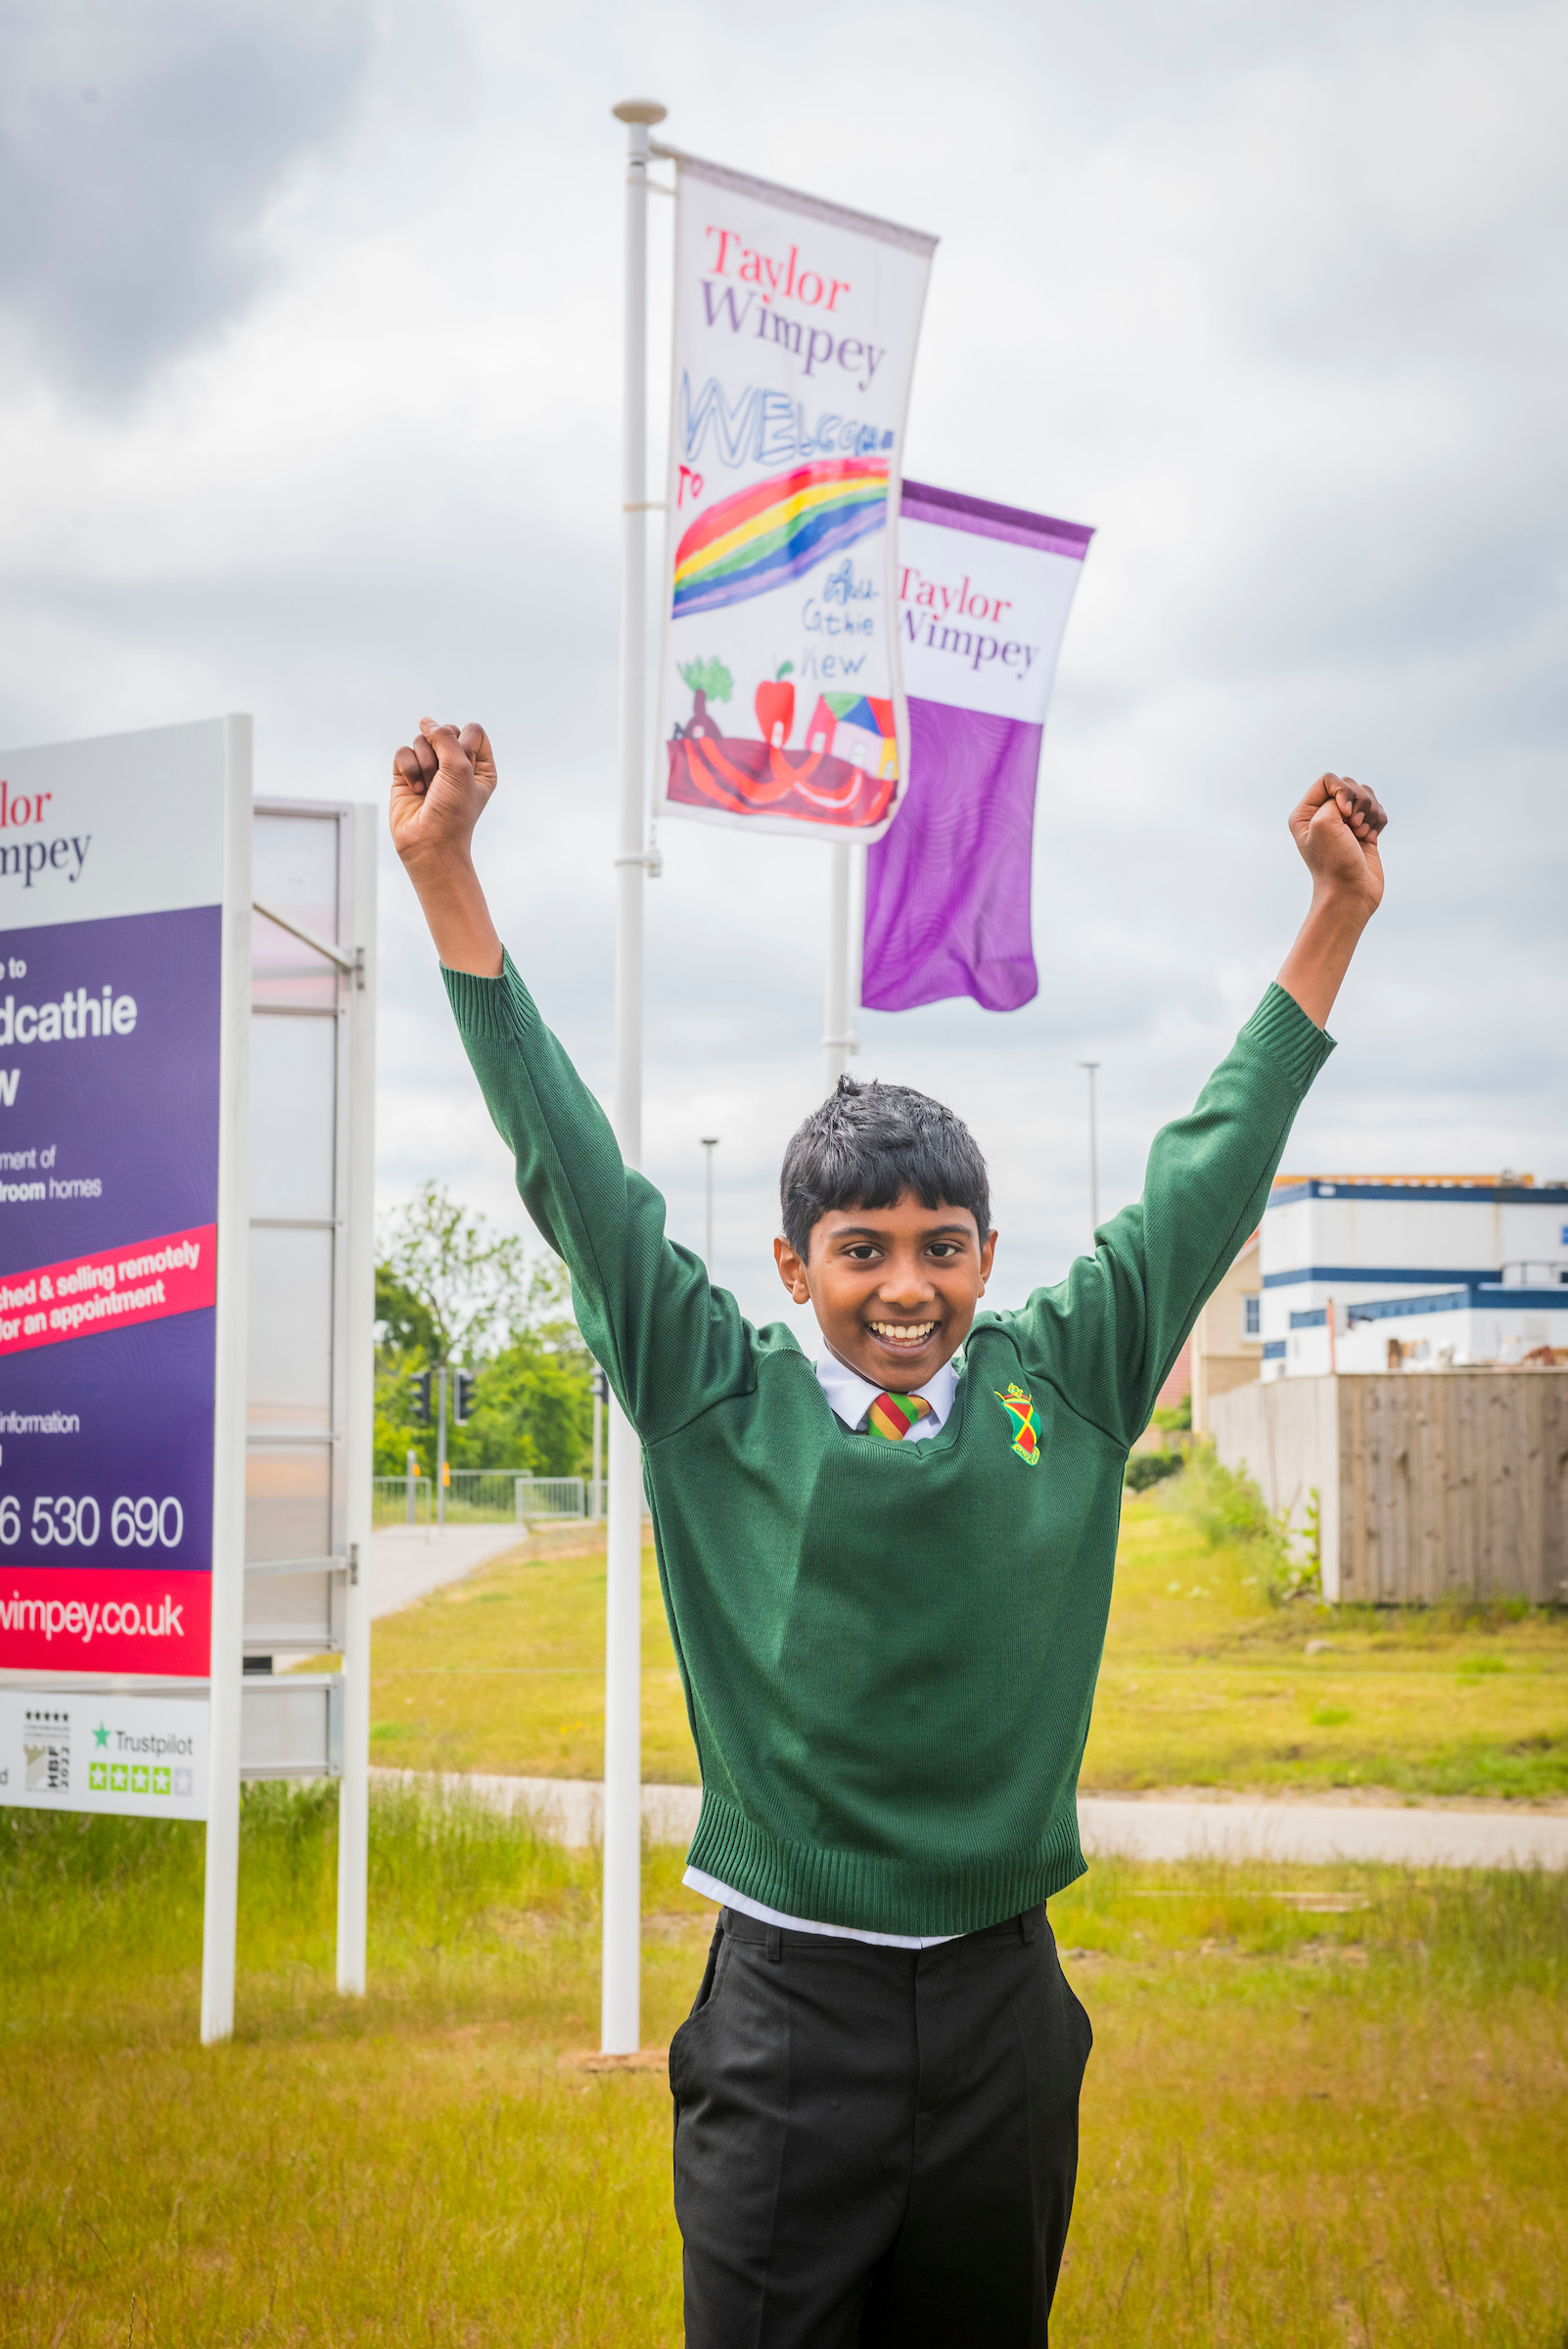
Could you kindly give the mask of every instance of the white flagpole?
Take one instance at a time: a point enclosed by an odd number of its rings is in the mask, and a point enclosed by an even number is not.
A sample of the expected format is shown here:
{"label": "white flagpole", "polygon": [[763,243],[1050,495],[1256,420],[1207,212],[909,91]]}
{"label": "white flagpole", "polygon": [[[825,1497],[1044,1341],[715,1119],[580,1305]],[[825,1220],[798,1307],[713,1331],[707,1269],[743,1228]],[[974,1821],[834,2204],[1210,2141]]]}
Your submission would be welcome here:
{"label": "white flagpole", "polygon": [[846,1032],[849,1054],[857,1055],[860,1048],[859,1027],[863,978],[863,942],[868,850],[863,845],[854,843],[849,851],[851,872],[848,898],[847,973],[846,997]]}
{"label": "white flagpole", "polygon": [[851,850],[848,842],[835,842],[829,847],[830,884],[825,979],[823,1053],[823,1095],[832,1094],[840,1076],[846,1072],[850,1047],[848,990],[849,977],[851,883]]}
{"label": "white flagpole", "polygon": [[[620,674],[620,797],[617,856],[614,1124],[623,1159],[631,1170],[641,1162],[643,887],[648,860],[644,769],[646,469],[646,210],[649,127],[666,116],[658,102],[628,100],[612,110],[627,127],[624,281],[623,510]],[[639,1440],[613,1398],[609,1407],[609,1457],[601,2043],[604,2052],[636,2051],[640,2033],[640,1582],[642,1485]]]}

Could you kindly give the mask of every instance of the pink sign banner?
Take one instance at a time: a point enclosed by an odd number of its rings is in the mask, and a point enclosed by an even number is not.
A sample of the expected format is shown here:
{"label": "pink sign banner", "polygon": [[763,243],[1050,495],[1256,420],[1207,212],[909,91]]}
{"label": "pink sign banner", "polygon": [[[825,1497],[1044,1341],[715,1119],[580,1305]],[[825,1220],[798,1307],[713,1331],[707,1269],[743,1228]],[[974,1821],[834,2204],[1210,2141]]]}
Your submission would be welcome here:
{"label": "pink sign banner", "polygon": [[215,1300],[215,1225],[209,1224],[122,1247],[64,1260],[0,1278],[0,1357],[58,1344],[106,1329],[123,1327],[212,1307]]}

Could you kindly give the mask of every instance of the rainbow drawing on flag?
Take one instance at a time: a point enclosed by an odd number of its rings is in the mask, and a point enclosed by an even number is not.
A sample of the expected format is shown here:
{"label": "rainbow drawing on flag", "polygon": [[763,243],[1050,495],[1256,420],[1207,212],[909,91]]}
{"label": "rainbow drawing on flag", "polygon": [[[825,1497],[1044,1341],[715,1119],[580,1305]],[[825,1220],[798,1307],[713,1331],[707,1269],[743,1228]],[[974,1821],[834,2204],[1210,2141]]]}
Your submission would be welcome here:
{"label": "rainbow drawing on flag", "polygon": [[677,547],[673,575],[672,618],[682,618],[739,602],[767,591],[813,567],[826,556],[886,526],[889,476],[887,460],[842,459],[813,463],[760,482],[715,504],[686,530]]}

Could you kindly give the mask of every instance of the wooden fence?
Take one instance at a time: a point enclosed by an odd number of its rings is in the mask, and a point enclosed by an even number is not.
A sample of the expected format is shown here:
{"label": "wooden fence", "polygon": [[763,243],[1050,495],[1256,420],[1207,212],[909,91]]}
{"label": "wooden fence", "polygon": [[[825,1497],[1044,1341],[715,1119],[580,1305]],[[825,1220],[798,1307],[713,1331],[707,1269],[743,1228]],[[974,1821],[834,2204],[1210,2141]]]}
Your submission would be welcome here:
{"label": "wooden fence", "polygon": [[1219,1456],[1228,1466],[1246,1465],[1272,1509],[1286,1511],[1300,1539],[1315,1495],[1324,1598],[1335,1602],[1430,1603],[1447,1598],[1524,1597],[1538,1603],[1568,1600],[1568,1368],[1524,1368],[1327,1376],[1255,1384],[1213,1399],[1211,1412]]}

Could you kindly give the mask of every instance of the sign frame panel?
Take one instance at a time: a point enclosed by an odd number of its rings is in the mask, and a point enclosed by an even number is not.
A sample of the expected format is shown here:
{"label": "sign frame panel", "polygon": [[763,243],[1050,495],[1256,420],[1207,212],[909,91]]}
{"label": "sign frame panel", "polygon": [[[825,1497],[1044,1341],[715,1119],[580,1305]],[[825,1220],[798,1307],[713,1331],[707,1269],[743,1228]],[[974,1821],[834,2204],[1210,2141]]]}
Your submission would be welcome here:
{"label": "sign frame panel", "polygon": [[[88,1439],[78,1457],[98,1456],[127,1408],[124,1390],[174,1391],[175,1456],[194,1500],[199,1462],[207,1484],[189,1512],[181,1493],[115,1493],[83,1520],[81,1491],[69,1491],[39,1548],[140,1552],[136,1502],[153,1500],[152,1545],[178,1549],[190,1515],[197,1538],[179,1572],[207,1608],[169,1614],[154,1591],[102,1592],[119,1611],[115,1635],[99,1618],[86,1637],[92,1591],[18,1592],[0,1629],[0,1674],[13,1704],[97,1689],[177,1695],[206,1711],[208,1790],[201,2038],[208,2043],[231,2035],[237,1916],[247,1354],[253,722],[248,714],[0,753],[0,985],[19,988],[83,945],[115,960],[140,947],[144,1000],[115,1020],[121,990],[110,970],[38,992],[23,1036],[14,1002],[8,1041],[34,1049],[34,1075],[10,1152],[56,1150],[51,1167],[24,1170],[30,1178],[100,1187],[0,1204],[0,1208],[82,1210],[65,1248],[0,1224],[0,1276],[46,1271],[69,1258],[68,1303],[161,1285],[119,1329],[86,1317],[0,1365],[0,1409],[18,1378],[55,1360],[100,1374],[96,1431],[83,1410],[22,1412],[23,1418],[73,1417],[79,1424],[21,1431],[43,1441]],[[76,1151],[117,1152],[99,1169],[60,1169],[58,1142],[20,1136],[36,1093]],[[171,1287],[173,1243],[194,1234],[208,1247],[212,1295]],[[55,1653],[41,1673],[30,1652],[34,1608],[18,1621],[18,1600],[53,1596],[63,1619],[45,1615],[44,1645]],[[0,1118],[13,1120],[27,1077],[19,1057]],[[204,1209],[146,1221],[157,1201],[182,1198]],[[115,1499],[129,1503],[130,1541],[115,1543]],[[151,1051],[111,1058],[143,1025]],[[106,1564],[98,1572],[113,1581],[141,1569]],[[194,1007],[196,1042],[181,1028],[182,1009]],[[31,1313],[52,1307],[36,1278]],[[0,1436],[0,1510],[9,1468]],[[123,1668],[105,1673],[106,1645]],[[50,1563],[43,1573],[93,1572]],[[161,1629],[146,1630],[148,1600]],[[154,926],[134,939],[124,924]]]}

